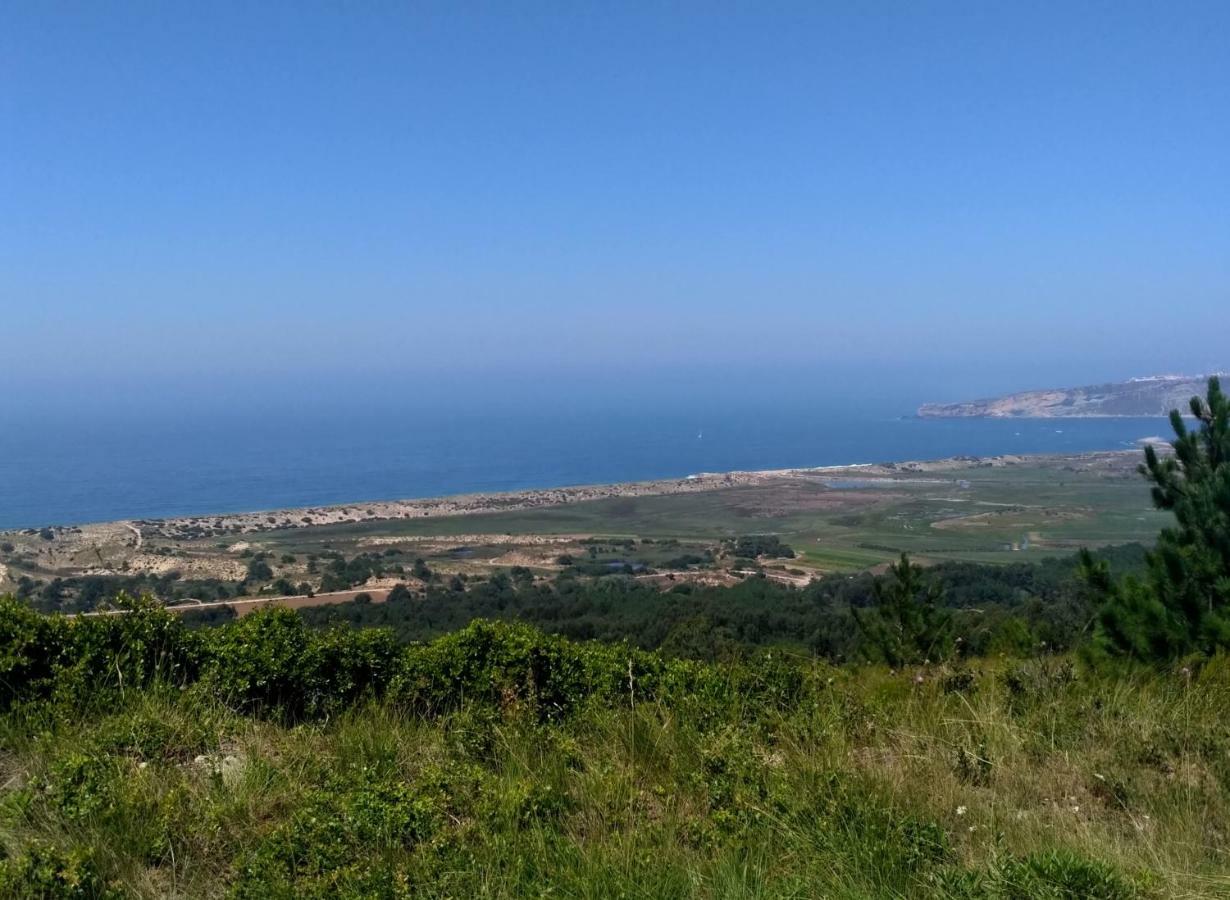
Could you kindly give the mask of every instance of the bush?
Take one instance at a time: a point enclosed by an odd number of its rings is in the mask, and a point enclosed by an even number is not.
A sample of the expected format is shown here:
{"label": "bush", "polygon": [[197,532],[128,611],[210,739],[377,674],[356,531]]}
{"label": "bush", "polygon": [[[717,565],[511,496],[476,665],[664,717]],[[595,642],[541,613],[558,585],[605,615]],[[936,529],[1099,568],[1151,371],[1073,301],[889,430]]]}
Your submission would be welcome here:
{"label": "bush", "polygon": [[[309,794],[306,801],[252,851],[243,864],[232,895],[239,898],[310,896],[390,897],[410,894],[402,876],[388,864],[356,865],[356,861],[369,855],[377,860],[393,852],[407,849],[432,836],[442,816],[440,800],[426,786],[400,782],[372,782],[366,779],[356,783],[335,783]],[[405,892],[396,891],[400,881]]]}
{"label": "bush", "polygon": [[1002,898],[1009,900],[1133,900],[1143,895],[1132,881],[1108,864],[1086,858],[1067,850],[1054,850],[1024,858],[1010,857],[988,871],[954,873],[943,880],[946,896],[976,900],[983,898]]}
{"label": "bush", "polygon": [[239,619],[236,623],[209,633],[207,687],[242,711],[292,720],[322,715],[353,702],[368,693],[380,694],[389,679],[398,651],[390,633],[381,630],[313,632],[292,610],[273,608],[261,610]]}
{"label": "bush", "polygon": [[[289,609],[266,609],[202,635],[176,626],[161,610],[140,607],[125,615],[70,620],[0,605],[1,651],[14,678],[5,685],[20,707],[1,721],[7,789],[0,793],[0,897],[107,897],[112,877],[131,895],[271,897],[536,896],[549,884],[564,896],[906,896],[957,898],[1132,898],[1138,893],[1133,877],[1102,859],[1140,859],[1140,878],[1158,879],[1158,896],[1197,896],[1225,867],[1201,839],[1226,832],[1227,734],[1223,714],[1230,664],[1216,657],[1184,678],[1147,672],[1125,681],[1074,668],[1069,658],[972,662],[919,683],[872,666],[844,672],[766,649],[717,666],[676,659],[621,644],[579,643],[511,623],[480,621],[429,644],[396,645],[388,632],[309,628]],[[55,701],[71,688],[77,706],[48,705],[46,716],[31,715],[39,696]],[[102,647],[114,650],[124,688],[96,661]],[[1079,794],[1080,809],[1054,808],[1055,787]],[[194,659],[193,667],[148,663],[161,641],[166,659]],[[213,698],[239,710],[286,722],[243,722]],[[740,599],[754,607],[763,588],[752,586]]]}
{"label": "bush", "polygon": [[66,853],[45,845],[35,845],[15,858],[0,860],[0,895],[11,900],[119,900],[123,894],[103,881],[89,857],[79,852]]}
{"label": "bush", "polygon": [[436,713],[456,708],[463,698],[487,702],[506,707],[518,704],[531,708],[542,718],[551,718],[568,711],[593,689],[596,681],[594,667],[602,652],[595,648],[580,648],[562,639],[548,636],[528,627],[502,623],[475,622],[462,631],[422,647],[411,648],[390,691],[395,701],[414,710]]}
{"label": "bush", "polygon": [[260,582],[269,580],[273,578],[273,572],[270,566],[264,559],[258,558],[253,558],[248,564],[246,572],[246,579],[250,582]]}
{"label": "bush", "polygon": [[759,558],[793,558],[797,555],[792,548],[785,544],[776,535],[751,535],[740,537],[726,542],[728,554],[738,558],[742,558],[754,561]]}
{"label": "bush", "polygon": [[57,674],[70,661],[68,626],[67,620],[36,613],[26,605],[12,598],[0,599],[0,709],[6,710],[23,699],[48,697],[54,689]]}
{"label": "bush", "polygon": [[111,692],[146,687],[158,680],[173,684],[184,684],[196,679],[201,663],[200,643],[178,618],[150,601],[137,601],[120,595],[116,603],[128,612],[67,620],[61,617],[38,614],[13,599],[0,599],[0,710],[22,701],[55,698],[72,706],[98,700]]}

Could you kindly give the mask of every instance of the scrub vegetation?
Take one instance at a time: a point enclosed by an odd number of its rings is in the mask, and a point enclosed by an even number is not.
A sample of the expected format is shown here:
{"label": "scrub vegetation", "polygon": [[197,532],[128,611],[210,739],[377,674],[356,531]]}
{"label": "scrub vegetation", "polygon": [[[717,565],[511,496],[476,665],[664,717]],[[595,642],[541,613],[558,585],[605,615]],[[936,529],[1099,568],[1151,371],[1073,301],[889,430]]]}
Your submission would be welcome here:
{"label": "scrub vegetation", "polygon": [[[1230,662],[1224,618],[1230,574],[1226,519],[1230,504],[1226,403],[1213,383],[1193,437],[1178,435],[1175,455],[1145,459],[1158,507],[1174,513],[1174,527],[1125,576],[1110,569],[1117,556],[1080,560],[1086,591],[1061,592],[1036,620],[1008,603],[999,628],[1022,639],[979,643],[974,607],[982,568],[925,570],[904,559],[884,573],[795,590],[757,577],[699,600],[691,630],[659,641],[642,630],[658,610],[633,590],[640,611],[621,620],[613,593],[605,640],[574,640],[527,604],[422,642],[410,631],[313,622],[288,609],[267,609],[212,627],[194,627],[151,600],[120,597],[118,614],[68,619],[10,597],[0,607],[0,897],[740,897],[1130,898],[1212,897],[1230,894]],[[791,596],[802,622],[808,607],[825,608],[850,636],[839,654],[790,637],[790,628],[750,631],[757,603]],[[490,597],[530,597],[543,588],[519,572]],[[347,608],[396,610],[435,602],[429,593]],[[1040,640],[1042,624],[1066,619],[1065,640]],[[1077,584],[1074,562],[1050,567],[1057,584]],[[696,595],[657,591],[666,601],[688,604]],[[728,640],[713,639],[726,612]]]}
{"label": "scrub vegetation", "polygon": [[382,630],[316,631],[287,609],[262,612],[214,629],[192,631],[160,609],[69,622],[6,603],[0,613],[4,649],[1,895],[18,897],[154,896],[315,897],[632,896],[1214,897],[1229,889],[1224,838],[1230,828],[1230,667],[1221,655],[1178,670],[1101,671],[1068,656],[976,659],[891,670],[882,665],[836,666],[768,651],[738,663],[702,664],[616,644],[577,643],[517,624],[479,622],[434,642],[401,647]]}

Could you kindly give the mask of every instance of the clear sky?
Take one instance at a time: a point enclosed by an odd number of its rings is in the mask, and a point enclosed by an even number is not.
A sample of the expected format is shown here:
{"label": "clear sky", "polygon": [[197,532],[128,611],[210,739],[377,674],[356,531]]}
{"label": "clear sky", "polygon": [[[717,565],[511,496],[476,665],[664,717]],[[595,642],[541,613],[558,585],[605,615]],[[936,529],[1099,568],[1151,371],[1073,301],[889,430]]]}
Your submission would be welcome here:
{"label": "clear sky", "polygon": [[169,376],[202,379],[389,373],[511,378],[522,372],[804,371],[813,365],[963,374],[972,392],[1230,364],[1230,2],[503,3],[8,2],[0,5],[0,381],[20,394]]}

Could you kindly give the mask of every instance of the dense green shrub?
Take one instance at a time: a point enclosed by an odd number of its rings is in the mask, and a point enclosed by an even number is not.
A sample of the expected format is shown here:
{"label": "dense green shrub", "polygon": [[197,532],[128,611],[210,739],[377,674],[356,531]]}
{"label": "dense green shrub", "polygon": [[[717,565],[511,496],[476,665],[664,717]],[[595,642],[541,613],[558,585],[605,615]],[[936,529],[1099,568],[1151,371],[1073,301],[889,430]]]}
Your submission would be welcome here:
{"label": "dense green shrub", "polygon": [[261,557],[257,557],[250,560],[247,566],[246,573],[246,581],[250,583],[267,581],[273,578],[273,573],[272,569],[266,561]]}
{"label": "dense green shrub", "polygon": [[240,710],[294,719],[317,716],[345,707],[364,696],[381,694],[394,671],[399,651],[390,633],[380,630],[316,632],[308,628],[299,616],[288,609],[270,608],[245,616],[236,622],[204,633],[207,659],[205,678],[207,688]]}
{"label": "dense green shrub", "polygon": [[69,659],[69,625],[66,619],[39,614],[14,598],[0,599],[0,708],[7,710],[15,703],[27,698],[48,696],[54,688],[56,676]]}
{"label": "dense green shrub", "polygon": [[[874,605],[877,578],[869,574],[828,576],[800,589],[769,579],[752,578],[731,586],[680,584],[668,591],[637,579],[615,574],[602,562],[605,577],[596,580],[568,577],[530,583],[497,576],[456,591],[443,584],[429,584],[415,602],[404,602],[412,595],[401,585],[385,604],[338,604],[305,609],[300,614],[317,628],[343,624],[391,628],[401,643],[427,640],[461,629],[474,619],[498,619],[523,622],[576,640],[625,641],[645,650],[662,649],[670,655],[709,661],[738,659],[765,647],[777,647],[838,662],[860,658],[862,639],[850,609]],[[948,562],[926,570],[943,589],[943,603],[951,616],[960,654],[970,656],[997,653],[1025,656],[1061,652],[1086,639],[1084,633],[1094,610],[1088,589],[1079,579],[1077,558],[998,566]],[[1143,548],[1134,546],[1098,551],[1115,571],[1128,571],[1143,565]]]}
{"label": "dense green shrub", "polygon": [[760,558],[794,558],[796,554],[793,549],[781,541],[777,535],[744,535],[726,542],[725,547],[728,554],[734,557],[752,560]]}
{"label": "dense green shrub", "polygon": [[145,572],[125,574],[73,576],[55,579],[39,585],[29,581],[25,596],[33,606],[41,611],[75,613],[107,608],[116,596],[122,594],[133,596],[152,595],[167,603],[193,598],[205,601],[223,599],[233,596],[239,591],[239,582],[210,578],[183,578],[177,570],[158,574]]}
{"label": "dense green shrub", "polygon": [[119,693],[156,684],[185,686],[199,681],[206,695],[217,697],[238,711],[290,720],[318,718],[389,692],[392,700],[407,710],[435,715],[471,702],[524,710],[543,721],[564,717],[583,704],[627,705],[658,700],[721,709],[736,695],[775,708],[790,704],[805,684],[808,669],[780,654],[764,653],[722,670],[617,644],[578,643],[515,623],[479,621],[429,644],[401,647],[387,629],[312,629],[293,611],[276,608],[257,611],[236,621],[207,630],[193,630],[163,610],[141,605],[126,614],[69,620],[35,613],[10,600],[0,605],[0,657],[4,667],[5,703],[54,699],[76,709]]}
{"label": "dense green shrub", "polygon": [[[918,678],[871,665],[841,670],[769,650],[721,665],[702,664],[618,644],[579,643],[513,623],[481,621],[429,644],[398,645],[386,631],[313,630],[287,610],[265,610],[205,633],[174,628],[161,638],[195,667],[153,669],[153,679],[90,687],[77,676],[76,652],[93,662],[99,646],[154,645],[163,613],[140,608],[125,625],[8,613],[5,652],[39,689],[11,683],[21,702],[0,720],[6,786],[0,797],[0,897],[104,896],[112,883],[126,895],[271,897],[540,896],[546,885],[562,896],[1042,898],[1195,895],[1225,873],[1216,836],[1230,831],[1230,734],[1224,721],[1230,666],[1216,656],[1184,677],[1142,671],[1127,679],[1080,666],[1070,658],[965,661]],[[39,673],[28,650],[42,644],[57,648],[58,662]],[[67,677],[77,705],[61,703],[60,675]],[[144,650],[120,668],[137,674]],[[30,716],[42,695],[48,716]],[[1150,877],[1169,889],[1146,892]]]}
{"label": "dense green shrub", "polygon": [[0,895],[8,900],[119,900],[125,895],[116,888],[108,885],[100,878],[92,861],[80,852],[63,852],[49,846],[35,845],[16,857],[0,861]]}
{"label": "dense green shrub", "polygon": [[[377,897],[410,896],[405,878],[384,859],[432,836],[444,817],[443,800],[430,784],[380,781],[367,771],[361,779],[338,781],[311,792],[300,806],[251,851],[241,865],[232,896],[257,900],[274,897]],[[355,860],[368,856],[377,862],[356,867]]]}
{"label": "dense green shrub", "polygon": [[410,648],[390,691],[395,702],[422,712],[438,712],[454,708],[468,699],[507,706],[524,703],[545,719],[567,711],[595,686],[593,659],[603,652],[594,647],[590,654],[561,639],[546,636],[528,627],[501,623],[476,622],[466,629],[425,646]]}
{"label": "dense green shrub", "polygon": [[157,682],[182,685],[198,677],[202,660],[200,643],[177,617],[153,603],[120,596],[116,602],[128,612],[70,619],[36,613],[15,600],[0,598],[0,709],[7,709],[19,702],[54,698],[70,705],[103,698],[109,693],[142,688]]}
{"label": "dense green shrub", "polygon": [[200,639],[186,628],[179,618],[152,601],[120,597],[116,602],[122,611],[116,614],[77,618],[67,632],[71,639],[72,665],[60,675],[62,683],[66,678],[71,700],[89,693],[109,690],[120,691],[145,687],[157,681],[174,685],[187,683],[197,679],[203,660]]}
{"label": "dense green shrub", "polygon": [[1145,895],[1131,879],[1104,862],[1088,859],[1068,850],[1056,850],[1023,858],[1009,857],[984,871],[953,871],[940,877],[944,893],[955,900],[1081,900],[1134,900]]}
{"label": "dense green shrub", "polygon": [[362,553],[348,560],[338,554],[330,558],[322,576],[320,590],[324,592],[341,591],[364,584],[371,578],[378,577],[393,569],[380,554]]}

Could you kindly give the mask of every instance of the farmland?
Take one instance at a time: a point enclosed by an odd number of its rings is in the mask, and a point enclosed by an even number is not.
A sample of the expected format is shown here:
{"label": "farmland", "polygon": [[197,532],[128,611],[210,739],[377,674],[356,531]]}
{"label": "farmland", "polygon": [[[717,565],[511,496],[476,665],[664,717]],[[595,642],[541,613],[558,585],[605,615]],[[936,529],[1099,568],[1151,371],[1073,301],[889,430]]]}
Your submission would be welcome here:
{"label": "farmland", "polygon": [[[183,520],[129,522],[7,533],[0,544],[0,588],[43,601],[42,608],[90,609],[89,599],[121,588],[171,601],[209,601],[366,588],[383,591],[400,582],[413,583],[416,562],[436,576],[478,578],[517,567],[547,578],[581,561],[591,575],[602,565],[646,578],[663,577],[729,581],[740,577],[746,564],[731,548],[740,535],[773,535],[792,550],[793,557],[763,560],[760,567],[770,576],[801,583],[819,575],[875,568],[906,551],[924,563],[947,561],[1006,563],[1070,556],[1078,547],[1150,542],[1162,523],[1136,473],[1136,452],[1036,457],[1005,457],[709,476],[699,480],[379,504]],[[346,563],[345,576],[325,577],[339,559]],[[358,557],[378,561],[364,567],[347,562]]]}

